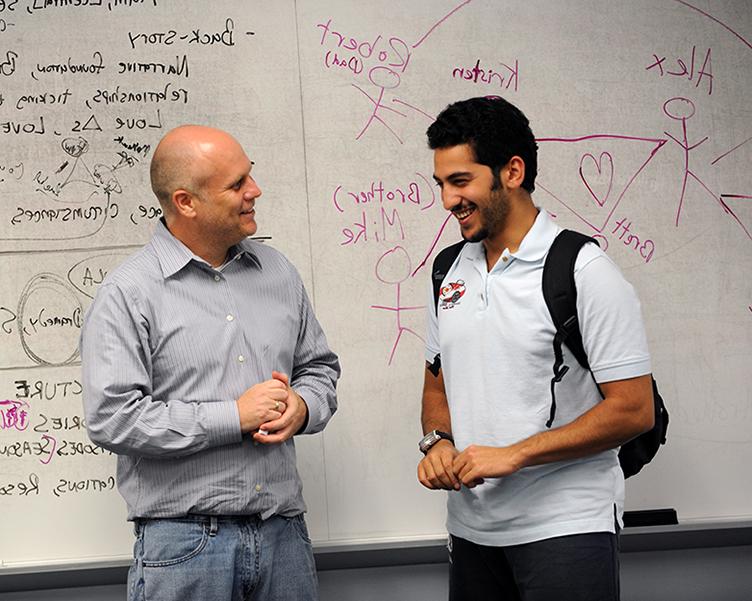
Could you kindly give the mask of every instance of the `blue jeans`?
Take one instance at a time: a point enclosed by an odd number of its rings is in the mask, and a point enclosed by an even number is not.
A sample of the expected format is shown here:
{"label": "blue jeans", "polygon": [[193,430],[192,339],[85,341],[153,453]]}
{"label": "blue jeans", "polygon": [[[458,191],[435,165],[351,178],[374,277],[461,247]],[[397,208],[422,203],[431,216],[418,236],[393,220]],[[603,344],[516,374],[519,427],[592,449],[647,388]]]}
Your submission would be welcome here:
{"label": "blue jeans", "polygon": [[275,516],[263,521],[257,517],[216,517],[200,516],[172,519],[137,520],[135,527],[134,561],[128,575],[128,601],[256,601],[318,601],[318,585],[312,547],[302,514],[291,518]]}

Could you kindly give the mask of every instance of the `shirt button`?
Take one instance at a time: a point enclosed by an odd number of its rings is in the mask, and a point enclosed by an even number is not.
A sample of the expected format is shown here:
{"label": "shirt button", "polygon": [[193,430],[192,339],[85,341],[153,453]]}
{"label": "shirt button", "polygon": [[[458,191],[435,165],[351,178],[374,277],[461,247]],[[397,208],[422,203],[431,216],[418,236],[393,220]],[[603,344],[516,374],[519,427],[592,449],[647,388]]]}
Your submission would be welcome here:
{"label": "shirt button", "polygon": [[260,492],[262,488],[260,484],[257,484],[255,487],[256,492]]}
{"label": "shirt button", "polygon": [[220,281],[220,279],[221,279],[219,275],[215,275],[214,278],[215,281]]}
{"label": "shirt button", "polygon": [[238,357],[238,361],[241,363],[245,361],[245,357],[243,355],[239,355]]}
{"label": "shirt button", "polygon": [[503,258],[502,256],[502,261],[505,262],[509,261],[508,260],[508,257],[504,256]]}
{"label": "shirt button", "polygon": [[234,317],[233,315],[229,314],[226,317],[227,321],[233,321]]}

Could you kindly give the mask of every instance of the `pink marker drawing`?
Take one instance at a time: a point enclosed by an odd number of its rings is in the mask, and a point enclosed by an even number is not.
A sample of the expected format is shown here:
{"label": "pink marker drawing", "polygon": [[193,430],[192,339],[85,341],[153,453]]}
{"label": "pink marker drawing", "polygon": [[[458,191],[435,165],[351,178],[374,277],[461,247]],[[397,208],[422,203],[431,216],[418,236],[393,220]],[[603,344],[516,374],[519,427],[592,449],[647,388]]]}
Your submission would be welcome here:
{"label": "pink marker drawing", "polygon": [[535,140],[544,147],[556,143],[555,152],[569,154],[573,151],[579,155],[576,181],[565,173],[559,185],[570,190],[568,194],[557,191],[557,185],[546,181],[545,176],[539,177],[535,187],[549,195],[568,209],[599,236],[603,234],[628,191],[637,178],[667,142],[666,138],[653,138],[612,134],[594,134],[577,137],[542,137]]}
{"label": "pink marker drawing", "polygon": [[0,430],[10,429],[14,429],[18,431],[24,431],[29,427],[28,413],[23,407],[29,408],[28,403],[17,400],[0,400]]}
{"label": "pink marker drawing", "polygon": [[[586,153],[581,157],[579,169],[580,176],[588,191],[598,205],[603,208],[610,195],[613,183],[614,175],[614,171],[613,158],[609,152],[605,151],[600,153],[598,159],[590,153]],[[592,188],[596,187],[597,192]],[[591,166],[591,170],[587,169]],[[589,175],[585,174],[589,171]]]}
{"label": "pink marker drawing", "polygon": [[375,270],[376,276],[379,281],[394,286],[396,297],[395,304],[389,306],[372,304],[370,308],[395,312],[397,333],[388,360],[388,365],[392,364],[396,350],[402,336],[406,332],[413,335],[423,342],[424,340],[418,333],[402,324],[402,312],[406,311],[423,310],[426,306],[403,306],[401,302],[401,285],[410,277],[411,269],[411,262],[407,252],[402,246],[396,246],[383,253],[376,263]]}
{"label": "pink marker drawing", "polygon": [[680,140],[668,132],[663,132],[682,148],[684,157],[684,170],[681,191],[676,214],[675,225],[678,227],[690,177],[718,203],[721,207],[742,229],[748,238],[752,239],[752,235],[745,225],[724,200],[724,196],[713,192],[706,184],[692,169],[690,163],[690,153],[708,140],[708,135],[695,143],[689,143],[687,128],[687,123],[695,114],[695,105],[691,100],[681,97],[675,97],[666,101],[663,106],[664,113],[670,118],[681,122],[682,132]]}
{"label": "pink marker drawing", "polygon": [[[720,201],[723,206],[725,211],[730,212],[729,202],[740,202],[749,203],[752,199],[752,194],[746,193],[720,193]],[[714,165],[727,157],[746,144],[752,141],[752,136],[723,153],[711,162],[711,165]],[[749,228],[738,218],[738,223],[749,237],[751,237]]]}
{"label": "pink marker drawing", "polygon": [[[331,49],[325,53],[323,64],[328,69],[334,68],[349,72],[354,78],[365,72],[367,77],[367,84],[373,87],[373,91],[355,83],[350,84],[369,102],[370,113],[355,139],[360,140],[375,123],[381,125],[400,145],[405,142],[394,124],[394,119],[408,119],[407,109],[426,118],[430,123],[435,117],[424,110],[394,95],[400,85],[412,58],[412,51],[416,49],[445,22],[463,7],[469,4],[473,0],[464,0],[437,21],[412,46],[396,35],[384,40],[380,34],[372,41],[360,42],[333,29],[332,19],[315,25],[322,31],[321,45],[329,44],[335,47],[334,53]],[[368,61],[378,63],[368,67]]]}
{"label": "pink marker drawing", "polygon": [[40,459],[40,463],[44,465],[49,464],[54,456],[57,449],[57,439],[53,437],[46,434],[43,434],[41,438],[48,444],[46,445],[51,445],[52,448],[48,455],[47,459]]}

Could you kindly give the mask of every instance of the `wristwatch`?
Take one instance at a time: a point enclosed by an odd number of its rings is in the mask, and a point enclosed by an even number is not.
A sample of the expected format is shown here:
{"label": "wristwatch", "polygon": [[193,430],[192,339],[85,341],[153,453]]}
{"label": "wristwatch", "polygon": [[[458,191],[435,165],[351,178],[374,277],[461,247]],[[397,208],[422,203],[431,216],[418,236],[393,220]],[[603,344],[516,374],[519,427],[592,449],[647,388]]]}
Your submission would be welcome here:
{"label": "wristwatch", "polygon": [[425,435],[418,444],[420,451],[425,454],[438,442],[443,439],[447,440],[454,443],[453,437],[449,434],[445,432],[437,430],[433,430]]}

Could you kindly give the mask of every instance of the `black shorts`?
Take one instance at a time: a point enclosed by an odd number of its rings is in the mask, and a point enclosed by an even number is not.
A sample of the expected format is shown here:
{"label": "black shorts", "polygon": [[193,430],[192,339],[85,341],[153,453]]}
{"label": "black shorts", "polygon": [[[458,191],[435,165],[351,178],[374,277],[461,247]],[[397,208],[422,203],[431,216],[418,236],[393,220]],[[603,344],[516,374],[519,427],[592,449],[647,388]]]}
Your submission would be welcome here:
{"label": "black shorts", "polygon": [[618,534],[598,532],[552,538],[525,544],[501,547],[479,545],[455,536],[450,536],[449,548],[450,552],[450,601],[619,601],[619,581]]}

